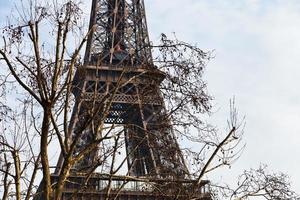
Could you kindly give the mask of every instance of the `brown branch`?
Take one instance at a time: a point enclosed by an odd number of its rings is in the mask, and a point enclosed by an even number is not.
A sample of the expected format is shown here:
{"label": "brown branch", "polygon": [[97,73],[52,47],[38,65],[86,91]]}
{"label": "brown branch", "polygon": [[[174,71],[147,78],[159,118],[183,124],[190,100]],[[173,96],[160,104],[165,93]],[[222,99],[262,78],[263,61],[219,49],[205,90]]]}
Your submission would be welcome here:
{"label": "brown branch", "polygon": [[27,193],[26,195],[25,200],[29,200],[31,196],[32,188],[33,190],[34,183],[38,169],[40,162],[40,153],[38,157],[34,162],[34,168],[32,172],[31,178],[29,184],[29,186],[27,188]]}
{"label": "brown branch", "polygon": [[60,49],[62,33],[61,33],[63,24],[59,23],[58,24],[57,36],[56,43],[56,50],[55,59],[54,74],[52,78],[52,80],[51,99],[55,96],[56,90],[58,79],[60,68],[63,66],[59,65],[60,53]]}
{"label": "brown branch", "polygon": [[42,106],[42,102],[41,100],[35,93],[31,88],[24,83],[16,72],[15,68],[13,67],[11,62],[8,58],[6,54],[6,53],[1,50],[0,49],[0,53],[3,57],[3,58],[5,61],[9,69],[13,76],[16,80],[30,95],[34,97],[35,101],[36,99]]}
{"label": "brown branch", "polygon": [[56,135],[58,138],[61,149],[61,151],[64,157],[66,156],[66,148],[64,144],[63,139],[60,133],[60,131],[57,124],[55,119],[54,118],[52,111],[51,113],[51,121],[55,131]]}
{"label": "brown branch", "polygon": [[196,186],[200,185],[201,183],[202,178],[207,171],[208,168],[211,163],[217,154],[228,140],[233,134],[236,130],[235,126],[234,128],[233,126],[232,128],[225,138],[224,139],[216,148],[212,154],[209,158],[205,165],[201,171],[197,179]]}
{"label": "brown branch", "polygon": [[9,189],[11,183],[12,182],[8,180],[9,172],[11,164],[12,163],[8,163],[7,158],[5,153],[4,155],[4,160],[6,165],[6,169],[3,171],[4,175],[3,182],[4,189],[3,193],[2,200],[6,200],[8,199]]}
{"label": "brown branch", "polygon": [[31,38],[34,48],[35,61],[37,66],[37,77],[36,82],[39,89],[38,89],[42,102],[42,106],[44,106],[44,102],[43,101],[48,100],[46,86],[47,85],[45,81],[46,81],[45,77],[43,76],[42,69],[41,59],[40,55],[39,44],[39,37],[38,26],[38,22],[32,23],[33,22],[29,22],[29,25],[31,33]]}

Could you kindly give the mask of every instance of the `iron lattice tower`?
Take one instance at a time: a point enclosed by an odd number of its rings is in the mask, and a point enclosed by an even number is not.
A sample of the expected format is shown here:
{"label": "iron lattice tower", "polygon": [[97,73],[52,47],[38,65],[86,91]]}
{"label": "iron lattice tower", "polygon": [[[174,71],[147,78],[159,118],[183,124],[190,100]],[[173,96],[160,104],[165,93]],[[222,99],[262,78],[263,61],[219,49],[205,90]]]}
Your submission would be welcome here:
{"label": "iron lattice tower", "polygon": [[[70,123],[72,134],[71,138],[76,138],[80,133],[80,140],[75,149],[74,155],[78,154],[85,146],[90,144],[99,137],[95,126],[103,121],[107,124],[122,124],[124,128],[124,134],[129,174],[132,177],[145,177],[156,182],[164,179],[183,180],[182,184],[189,184],[187,169],[172,130],[170,123],[165,115],[166,111],[159,87],[164,78],[164,74],[156,68],[153,63],[143,0],[93,0],[89,28],[90,32],[87,42],[87,46],[84,59],[84,64],[76,71],[73,87],[73,91],[76,101]],[[74,194],[72,188],[76,190],[76,181],[79,185],[85,179],[82,174],[94,166],[98,152],[94,151],[86,156],[80,162],[75,165],[74,172],[69,178],[70,183],[66,183],[66,190],[63,195],[63,199],[67,199]],[[101,174],[94,174],[90,180],[89,186],[84,192],[75,194],[75,199],[104,199],[106,190],[100,190],[101,181],[109,179]],[[126,199],[168,199],[167,196],[161,196],[153,192],[137,190],[138,181],[132,180],[135,185],[136,191],[119,193],[117,199],[121,200]],[[95,109],[99,109],[88,128],[81,133],[83,124],[88,117]],[[59,175],[60,169],[64,161],[61,155],[56,170],[52,177],[54,183]],[[110,103],[108,112],[105,116],[105,106],[108,99]],[[116,182],[125,180],[115,178]]]}
{"label": "iron lattice tower", "polygon": [[[155,177],[176,176],[185,177],[186,171],[182,157],[168,121],[163,119],[164,109],[163,101],[159,89],[159,83],[164,79],[164,74],[158,70],[153,64],[147,28],[143,1],[137,0],[94,0],[93,2],[90,23],[90,30],[92,31],[88,40],[84,63],[82,69],[78,70],[75,76],[73,92],[76,100],[76,104],[71,125],[74,130],[72,138],[76,137],[77,129],[81,129],[82,122],[80,121],[85,119],[84,115],[96,107],[96,105],[111,97],[112,102],[109,109],[109,114],[103,118],[103,116],[94,116],[93,124],[98,124],[100,119],[109,124],[123,124],[125,129],[126,149],[128,156],[128,169],[130,169],[130,175],[139,176],[149,175]],[[91,127],[80,139],[74,154],[76,154],[85,146],[90,144],[96,138],[96,131]],[[90,167],[95,159],[96,152],[86,157],[75,166],[78,171]]]}

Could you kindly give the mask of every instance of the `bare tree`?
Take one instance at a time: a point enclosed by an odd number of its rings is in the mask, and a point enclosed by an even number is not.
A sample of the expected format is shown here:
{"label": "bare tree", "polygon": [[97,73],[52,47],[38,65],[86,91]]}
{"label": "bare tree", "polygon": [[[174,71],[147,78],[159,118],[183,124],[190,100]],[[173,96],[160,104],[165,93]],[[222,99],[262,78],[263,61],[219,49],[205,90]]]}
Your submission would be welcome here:
{"label": "bare tree", "polygon": [[270,172],[266,165],[261,165],[258,169],[254,169],[246,170],[240,175],[237,182],[237,186],[234,188],[227,185],[223,186],[218,185],[217,187],[219,191],[219,196],[218,198],[222,199],[225,197],[228,199],[239,200],[263,199],[271,200],[272,199],[281,200],[285,199],[292,200],[298,200],[300,197],[291,189],[291,185],[289,177],[285,174],[280,172],[278,173],[274,172]]}
{"label": "bare tree", "polygon": [[[59,2],[55,1],[51,2],[28,0],[28,2],[21,1],[15,9],[18,15],[13,17],[8,26],[4,28],[3,46],[0,50],[1,60],[6,69],[0,77],[1,85],[1,93],[6,91],[4,84],[9,78],[17,91],[10,98],[20,105],[16,111],[4,103],[0,103],[1,115],[7,117],[7,112],[11,112],[11,118],[1,121],[1,133],[0,137],[1,165],[0,173],[3,180],[3,199],[24,199],[28,200],[42,193],[44,199],[60,199],[66,183],[71,179],[75,167],[87,161],[89,157],[95,158],[92,163],[88,163],[87,168],[75,173],[83,173],[81,185],[77,186],[74,195],[85,189],[95,173],[101,174],[101,179],[106,180],[105,191],[105,199],[115,199],[129,181],[134,181],[142,185],[144,189],[151,188],[156,192],[163,193],[173,193],[172,199],[185,195],[184,198],[196,199],[205,177],[216,169],[229,164],[240,156],[243,145],[240,145],[243,132],[243,120],[239,121],[236,109],[232,103],[228,129],[225,134],[221,134],[202,119],[202,115],[209,114],[211,107],[210,102],[212,98],[208,95],[205,82],[202,77],[206,64],[212,57],[210,52],[205,52],[196,46],[174,39],[169,39],[163,33],[160,44],[151,46],[155,54],[154,63],[158,69],[154,72],[150,69],[135,75],[131,79],[124,81],[122,77],[131,71],[124,68],[117,83],[99,101],[95,88],[101,89],[100,85],[90,85],[92,92],[88,102],[83,100],[76,101],[72,93],[78,86],[74,84],[74,80],[86,73],[81,57],[83,48],[93,29],[86,31],[82,24],[80,3],[72,1]],[[180,144],[169,145],[167,140],[160,135],[149,133],[150,139],[146,137],[140,138],[131,152],[121,156],[125,146],[124,129],[118,127],[117,121],[118,117],[108,126],[104,125],[109,116],[113,98],[131,82],[147,76],[152,73],[160,76],[149,81],[149,85],[144,85],[141,89],[141,101],[147,101],[147,95],[155,93],[152,82],[162,81],[159,86],[166,109],[157,114],[160,124],[156,125],[161,133],[173,127],[175,138],[187,142],[197,143],[200,149],[180,148]],[[189,177],[190,182],[184,182],[180,184],[165,177],[166,181],[131,176],[130,169],[125,167],[130,156],[142,145],[152,139],[161,141],[164,145],[156,143],[155,150],[161,152],[166,162],[171,162],[172,154],[181,154],[187,160],[186,169],[181,175],[174,173],[173,178]],[[51,175],[52,171],[50,152],[54,148],[59,149],[63,158],[56,172],[57,176]],[[79,125],[74,127],[74,118],[78,117],[82,104],[86,108],[84,113],[80,113]],[[90,131],[93,137],[89,144],[82,144],[82,138],[91,136]],[[121,180],[122,184],[115,188],[112,183],[116,180]],[[242,187],[234,192],[242,194]],[[141,129],[128,123],[131,128]],[[76,114],[70,115],[72,107]],[[170,168],[159,169],[163,172]],[[43,183],[38,188],[41,178]],[[96,157],[94,152],[100,152]],[[37,176],[41,170],[41,177]],[[123,175],[118,174],[123,170]]]}

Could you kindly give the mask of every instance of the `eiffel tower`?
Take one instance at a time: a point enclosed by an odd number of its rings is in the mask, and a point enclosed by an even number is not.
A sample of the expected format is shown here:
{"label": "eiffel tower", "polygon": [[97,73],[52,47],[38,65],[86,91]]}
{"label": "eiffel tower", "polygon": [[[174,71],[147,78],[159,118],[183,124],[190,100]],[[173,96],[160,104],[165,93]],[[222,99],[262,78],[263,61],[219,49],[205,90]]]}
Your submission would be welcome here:
{"label": "eiffel tower", "polygon": [[[159,86],[166,76],[153,63],[143,0],[93,0],[92,5],[89,30],[91,30],[88,40],[83,64],[76,72],[73,84],[73,93],[76,99],[69,127],[72,131],[71,139],[80,135],[79,141],[76,146],[74,156],[78,155],[87,146],[103,136],[98,134],[99,124],[104,123],[111,126],[122,125],[124,130],[123,135],[126,153],[127,176],[114,176],[97,172],[89,173],[93,169],[100,165],[99,156],[104,151],[100,143],[95,151],[90,152],[74,166],[65,186],[61,199],[93,199],[140,200],[187,199],[188,190],[194,182],[190,177],[186,166],[168,119]],[[194,199],[210,199],[209,193],[205,191],[208,180],[200,184],[199,192]],[[51,177],[53,185],[57,182],[64,160],[61,154],[55,172]],[[89,116],[94,116],[86,129],[82,128]],[[34,199],[43,199],[41,194]]]}

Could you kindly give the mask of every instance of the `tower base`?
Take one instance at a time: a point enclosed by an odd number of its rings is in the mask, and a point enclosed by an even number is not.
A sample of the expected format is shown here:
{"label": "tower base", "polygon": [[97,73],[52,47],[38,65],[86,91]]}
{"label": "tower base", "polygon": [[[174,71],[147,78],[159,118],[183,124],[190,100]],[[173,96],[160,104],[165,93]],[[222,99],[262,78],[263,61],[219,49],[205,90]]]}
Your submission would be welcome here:
{"label": "tower base", "polygon": [[[87,174],[79,173],[70,176],[65,184],[61,200],[134,200],[171,200],[175,199],[180,200],[186,200],[190,199],[197,200],[211,200],[209,185],[209,181],[202,181],[197,190],[192,191],[194,180],[180,179],[182,180],[154,179],[148,179],[144,177],[138,177],[136,178],[124,176],[117,176],[111,177],[102,174],[94,173],[87,180]],[[44,199],[42,190],[43,186],[43,180],[33,200],[40,200]],[[53,174],[51,177],[52,184],[55,186],[59,178],[59,176]]]}

